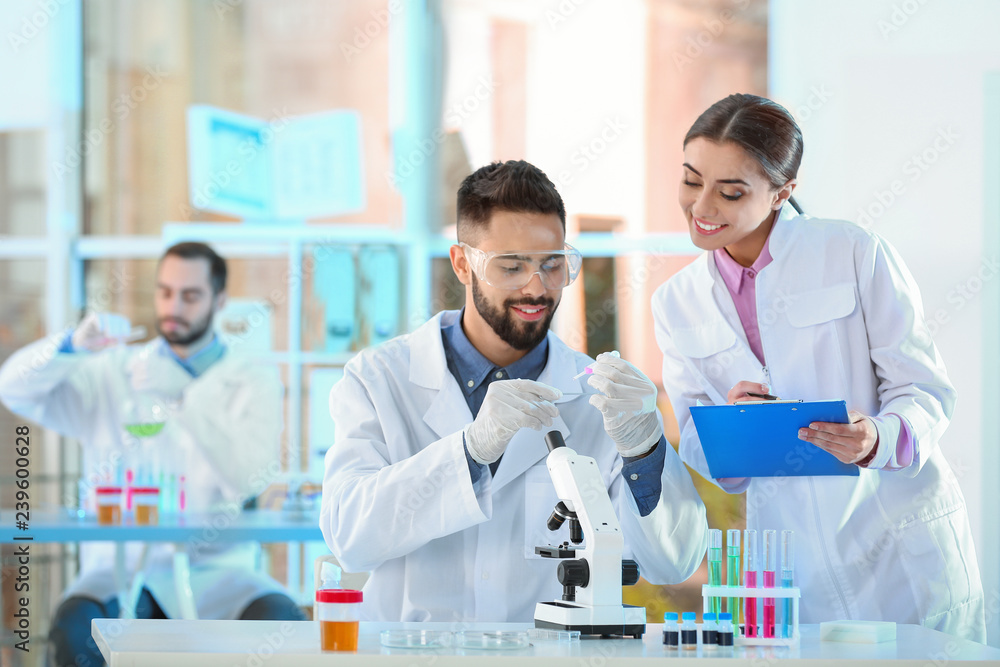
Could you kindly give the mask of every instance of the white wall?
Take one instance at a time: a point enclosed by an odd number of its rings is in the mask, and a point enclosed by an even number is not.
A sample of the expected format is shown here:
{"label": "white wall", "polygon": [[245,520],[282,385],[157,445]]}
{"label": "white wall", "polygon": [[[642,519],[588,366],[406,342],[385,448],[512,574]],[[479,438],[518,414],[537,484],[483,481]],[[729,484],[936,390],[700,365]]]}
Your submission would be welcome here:
{"label": "white wall", "polygon": [[542,167],[556,183],[569,212],[623,217],[626,230],[638,232],[645,228],[645,190],[646,138],[645,117],[647,9],[643,0],[618,0],[614,2],[558,2],[540,3],[546,10],[538,16],[529,39],[527,159]]}
{"label": "white wall", "polygon": [[645,162],[645,117],[647,9],[645,0],[618,0],[611,2],[516,0],[445,0],[444,9],[448,57],[444,102],[445,127],[460,129],[474,169],[493,160],[492,132],[493,118],[489,100],[478,106],[471,99],[483,79],[491,77],[490,22],[492,17],[523,21],[528,27],[526,159],[543,169],[556,184],[570,212],[623,217],[628,230],[641,231],[645,224],[645,180],[640,172]]}
{"label": "white wall", "polygon": [[988,120],[984,115],[984,88],[987,72],[1000,72],[996,30],[1000,23],[1000,3],[984,0],[965,0],[956,3],[921,0],[843,0],[833,3],[810,0],[770,0],[769,77],[770,95],[797,113],[804,133],[805,151],[797,196],[808,212],[825,217],[847,218],[869,226],[899,249],[921,287],[926,316],[959,394],[959,404],[941,446],[958,476],[969,506],[986,593],[989,643],[1000,646],[1000,561],[997,538],[1000,505],[996,384],[998,335],[996,328],[1000,255],[994,219],[984,220],[984,202],[1000,188],[1000,178],[984,184],[984,122],[1000,123],[1000,113]]}

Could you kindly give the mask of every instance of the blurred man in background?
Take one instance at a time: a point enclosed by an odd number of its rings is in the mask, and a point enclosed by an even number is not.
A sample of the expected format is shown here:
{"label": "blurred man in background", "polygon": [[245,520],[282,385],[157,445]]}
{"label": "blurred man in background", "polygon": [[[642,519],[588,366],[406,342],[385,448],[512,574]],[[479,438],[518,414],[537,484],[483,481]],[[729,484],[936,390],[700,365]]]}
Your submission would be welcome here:
{"label": "blurred man in background", "polygon": [[[142,345],[124,345],[132,326],[122,315],[90,313],[56,350],[48,338],[19,349],[0,369],[0,399],[13,412],[81,442],[85,485],[121,483],[124,472],[153,481],[172,480],[161,492],[170,493],[175,504],[182,493],[187,512],[228,506],[231,513],[261,491],[279,471],[282,387],[275,369],[250,363],[229,351],[213,330],[213,316],[226,304],[226,263],[208,245],[182,242],[168,249],[158,262],[155,298],[157,337]],[[254,571],[258,544],[216,541],[190,550],[192,591],[199,618],[301,620],[302,613],[274,579]],[[56,611],[50,636],[50,658],[56,665],[99,665],[103,661],[91,637],[91,619],[120,615],[111,544],[92,543],[81,546],[81,572]],[[175,546],[151,543],[135,610],[137,618],[180,618],[182,605],[175,591],[172,563]],[[134,578],[142,545],[129,544],[127,573]],[[129,433],[155,433],[149,437],[136,438]]]}

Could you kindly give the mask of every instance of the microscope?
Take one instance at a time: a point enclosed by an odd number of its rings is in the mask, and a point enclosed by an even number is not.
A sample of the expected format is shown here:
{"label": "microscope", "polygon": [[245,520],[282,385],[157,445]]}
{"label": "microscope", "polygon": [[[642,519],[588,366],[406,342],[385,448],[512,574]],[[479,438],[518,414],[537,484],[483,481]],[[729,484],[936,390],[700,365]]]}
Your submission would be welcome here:
{"label": "microscope", "polygon": [[579,630],[583,635],[626,636],[641,638],[645,630],[646,608],[622,604],[621,586],[635,584],[639,578],[638,564],[632,560],[622,560],[624,540],[620,525],[595,459],[580,455],[566,445],[559,431],[551,431],[544,437],[549,450],[546,465],[560,500],[546,524],[549,530],[558,530],[563,523],[568,521],[572,546],[566,542],[558,546],[535,546],[535,553],[547,558],[564,559],[557,566],[557,577],[564,590],[561,600],[536,603],[534,619],[536,627],[563,630]]}

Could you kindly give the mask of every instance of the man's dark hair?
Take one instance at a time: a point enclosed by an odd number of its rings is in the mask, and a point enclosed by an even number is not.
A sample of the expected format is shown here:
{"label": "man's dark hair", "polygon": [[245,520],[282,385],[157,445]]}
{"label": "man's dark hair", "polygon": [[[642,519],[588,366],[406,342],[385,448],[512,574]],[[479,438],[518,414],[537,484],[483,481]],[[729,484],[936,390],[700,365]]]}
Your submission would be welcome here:
{"label": "man's dark hair", "polygon": [[565,231],[566,212],[563,200],[545,173],[533,165],[523,160],[512,160],[504,162],[496,162],[480,168],[463,180],[457,195],[458,241],[468,242],[476,237],[478,232],[486,228],[494,211],[539,213],[558,215]]}
{"label": "man's dark hair", "polygon": [[198,242],[182,242],[169,247],[160,258],[160,262],[168,256],[173,256],[188,260],[193,259],[204,259],[208,261],[210,269],[210,278],[213,294],[218,294],[226,288],[227,268],[225,260],[221,257],[208,245]]}

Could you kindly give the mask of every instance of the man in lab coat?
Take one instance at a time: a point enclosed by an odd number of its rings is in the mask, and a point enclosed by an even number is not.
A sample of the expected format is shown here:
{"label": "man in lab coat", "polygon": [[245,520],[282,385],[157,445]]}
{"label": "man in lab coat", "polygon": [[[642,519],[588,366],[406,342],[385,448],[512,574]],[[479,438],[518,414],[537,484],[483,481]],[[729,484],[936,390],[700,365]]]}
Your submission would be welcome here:
{"label": "man in lab coat", "polygon": [[697,568],[707,548],[706,511],[674,449],[665,441],[653,383],[629,362],[606,353],[594,360],[569,348],[548,329],[564,288],[575,279],[583,259],[565,243],[565,207],[553,184],[539,169],[521,160],[486,165],[465,179],[458,193],[458,243],[450,249],[452,267],[467,292],[464,310],[441,312],[413,332],[356,355],[329,397],[337,438],[327,454],[320,525],[327,543],[346,571],[372,571],[365,588],[362,619],[389,621],[531,622],[536,602],[561,597],[555,561],[537,556],[533,547],[568,540],[567,525],[552,533],[545,522],[558,500],[545,463],[544,433],[559,429],[569,447],[597,461],[623,528],[627,556],[638,561],[643,577],[656,584],[679,583]]}
{"label": "man in lab coat", "polygon": [[[44,339],[17,351],[0,369],[0,399],[13,412],[77,440],[83,445],[84,493],[117,480],[128,467],[140,482],[174,478],[163,490],[177,496],[182,487],[189,512],[224,507],[230,516],[278,474],[282,386],[274,369],[252,364],[227,349],[212,330],[213,315],[225,304],[226,263],[210,247],[199,243],[182,243],[169,248],[159,261],[155,294],[156,327],[160,336],[143,345],[123,345],[131,326],[121,315],[90,313],[72,333]],[[209,537],[190,548],[192,590],[199,619],[301,619],[305,617],[276,581],[255,571],[256,543],[215,543]],[[50,638],[50,657],[57,665],[102,664],[91,636],[91,618],[119,616],[118,588],[112,569],[112,546],[101,542],[81,546],[81,572],[54,616]],[[151,544],[135,615],[141,618],[179,618],[181,608],[174,590],[171,544]],[[165,420],[158,436],[140,439],[125,435],[124,424],[160,421],[154,412],[162,410]],[[140,546],[136,544],[127,549],[129,575],[135,572]]]}

